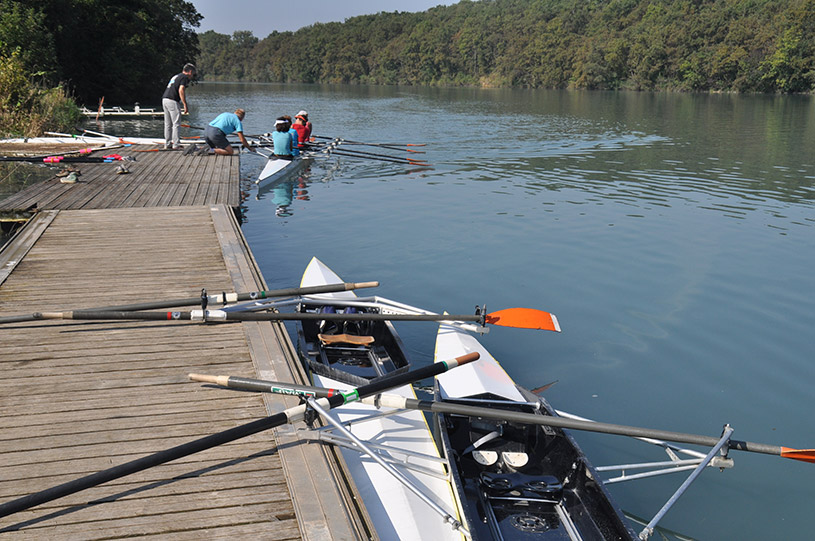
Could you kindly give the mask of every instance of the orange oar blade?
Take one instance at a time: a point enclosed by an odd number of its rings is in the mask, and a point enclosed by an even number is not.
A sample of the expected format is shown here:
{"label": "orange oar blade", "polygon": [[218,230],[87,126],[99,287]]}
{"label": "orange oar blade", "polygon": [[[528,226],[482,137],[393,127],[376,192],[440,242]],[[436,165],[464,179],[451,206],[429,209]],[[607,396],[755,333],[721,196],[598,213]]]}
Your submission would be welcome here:
{"label": "orange oar blade", "polygon": [[500,326],[533,329],[548,330],[557,332],[561,332],[561,328],[555,315],[549,313],[541,310],[526,308],[510,308],[487,314],[486,317],[486,323]]}
{"label": "orange oar blade", "polygon": [[795,449],[784,447],[782,447],[781,456],[782,457],[806,462],[815,463],[815,449]]}

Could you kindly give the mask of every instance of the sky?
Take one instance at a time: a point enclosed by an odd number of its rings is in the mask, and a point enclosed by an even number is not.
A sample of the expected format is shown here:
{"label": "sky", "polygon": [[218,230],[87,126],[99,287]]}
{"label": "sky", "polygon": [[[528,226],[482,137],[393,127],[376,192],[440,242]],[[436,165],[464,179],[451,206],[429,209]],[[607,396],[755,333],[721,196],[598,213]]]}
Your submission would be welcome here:
{"label": "sky", "polygon": [[304,1],[256,0],[189,0],[203,17],[198,32],[213,30],[219,33],[229,35],[238,30],[249,30],[258,38],[263,39],[274,31],[292,31],[319,22],[341,22],[350,17],[381,12],[420,12],[439,5],[452,5],[458,0],[308,0]]}

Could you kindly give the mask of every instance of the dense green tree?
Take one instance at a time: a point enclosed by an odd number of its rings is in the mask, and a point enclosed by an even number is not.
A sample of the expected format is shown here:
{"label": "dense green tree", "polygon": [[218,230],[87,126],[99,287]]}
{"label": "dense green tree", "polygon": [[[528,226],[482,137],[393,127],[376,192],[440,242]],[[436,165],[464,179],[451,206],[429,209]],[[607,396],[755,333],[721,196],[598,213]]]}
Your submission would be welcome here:
{"label": "dense green tree", "polygon": [[145,103],[159,103],[162,90],[170,76],[178,72],[186,62],[194,61],[198,51],[198,37],[194,30],[202,20],[192,3],[178,0],[0,0],[0,39],[6,49],[20,48],[22,61],[32,73],[42,72],[52,83],[64,82],[82,104],[95,104],[103,95],[108,103],[128,104],[137,101]]}
{"label": "dense green tree", "polygon": [[463,0],[455,4],[433,8],[423,13],[382,13],[351,18],[342,23],[316,24],[294,32],[274,33],[256,43],[237,32],[232,37],[206,32],[199,37],[204,54],[200,64],[207,78],[278,82],[511,86],[559,88],[727,91],[810,92],[815,88],[815,0]]}

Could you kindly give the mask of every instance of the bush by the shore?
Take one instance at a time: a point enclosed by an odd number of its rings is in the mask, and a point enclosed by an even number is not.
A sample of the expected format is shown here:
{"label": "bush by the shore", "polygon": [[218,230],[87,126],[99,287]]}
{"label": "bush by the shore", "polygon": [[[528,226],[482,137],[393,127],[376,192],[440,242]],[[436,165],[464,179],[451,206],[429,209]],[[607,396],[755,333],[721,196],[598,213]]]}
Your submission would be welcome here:
{"label": "bush by the shore", "polygon": [[0,55],[0,137],[33,137],[42,135],[47,131],[61,132],[71,130],[81,118],[80,109],[62,85],[52,89],[37,81],[37,74],[28,73],[18,51],[14,51],[9,55]]}

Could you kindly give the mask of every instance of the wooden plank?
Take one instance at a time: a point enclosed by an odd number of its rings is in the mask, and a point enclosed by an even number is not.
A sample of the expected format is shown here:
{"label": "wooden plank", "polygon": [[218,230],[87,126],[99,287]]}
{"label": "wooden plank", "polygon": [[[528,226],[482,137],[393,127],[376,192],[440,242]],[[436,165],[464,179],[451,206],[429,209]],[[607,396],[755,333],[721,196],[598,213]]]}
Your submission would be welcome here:
{"label": "wooden plank", "polygon": [[[354,502],[361,502],[361,497],[349,476],[340,474],[338,455],[320,445],[301,445],[295,426],[285,425],[274,430],[275,436],[302,534],[306,540],[376,538],[371,521],[363,507],[355,507]],[[258,377],[270,380],[308,383],[284,326],[278,322],[245,322],[244,329]],[[258,287],[265,289],[266,285],[248,246],[243,236],[234,237],[227,234],[229,227],[239,228],[233,213],[227,213],[224,207],[213,207],[213,222],[221,241],[224,258],[233,281],[237,284],[251,284],[253,280],[259,281]],[[273,414],[298,404],[298,399],[264,393],[267,412]],[[237,257],[240,252],[246,253],[245,257]]]}
{"label": "wooden plank", "polygon": [[[261,396],[207,389],[186,379],[187,372],[229,370],[250,375],[254,372],[241,325],[142,325],[137,322],[36,322],[3,327],[4,337],[12,336],[0,351],[0,366],[7,376],[0,387],[0,494],[4,501],[265,415]],[[172,298],[189,296],[190,284],[228,291],[234,290],[211,220],[210,208],[60,211],[0,287],[0,314],[23,305],[30,311],[84,305],[127,303],[122,297],[146,299],[158,294]],[[16,526],[31,537],[88,539],[146,534],[206,538],[209,527],[229,532],[232,525],[253,523],[270,538],[299,538],[299,532],[280,463],[269,434],[259,434],[13,516]],[[106,499],[107,503],[87,507],[88,498]],[[245,483],[250,489],[235,490]]]}
{"label": "wooden plank", "polygon": [[[126,147],[119,151],[121,155],[134,157],[135,161],[127,162],[71,164],[83,171],[78,183],[72,184],[63,184],[55,177],[27,188],[0,201],[0,210],[19,211],[33,207],[39,209],[88,209],[105,208],[224,204],[233,207],[240,206],[240,156],[184,156],[182,152],[136,152],[157,148],[149,145]],[[129,168],[130,174],[116,174],[117,166],[123,163]]]}
{"label": "wooden plank", "polygon": [[[188,381],[187,372],[220,373],[301,381],[305,378],[283,325],[264,322],[210,325],[187,322],[107,322],[37,321],[6,326],[0,356],[0,432],[0,501],[5,501],[263,416],[294,403],[286,398],[233,392]],[[339,483],[337,456],[321,445],[301,445],[296,427],[286,426],[277,434],[263,433],[193,455],[15,515],[9,527],[29,536],[93,539],[138,535],[166,539],[214,538],[245,535],[278,539],[355,539],[364,537],[369,526],[362,509],[354,509],[354,487]],[[204,286],[209,292],[264,290],[265,284],[230,207],[219,206],[67,211],[56,212],[50,227],[36,235],[37,240],[0,288],[0,314],[121,304],[160,298],[194,298]],[[229,165],[210,158],[198,160],[207,172]],[[167,201],[165,193],[134,201]]]}
{"label": "wooden plank", "polygon": [[0,253],[0,286],[22,260],[45,229],[50,225],[57,213],[53,211],[35,214],[28,223],[15,234],[14,238],[8,242],[8,249],[4,250]]}

